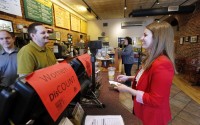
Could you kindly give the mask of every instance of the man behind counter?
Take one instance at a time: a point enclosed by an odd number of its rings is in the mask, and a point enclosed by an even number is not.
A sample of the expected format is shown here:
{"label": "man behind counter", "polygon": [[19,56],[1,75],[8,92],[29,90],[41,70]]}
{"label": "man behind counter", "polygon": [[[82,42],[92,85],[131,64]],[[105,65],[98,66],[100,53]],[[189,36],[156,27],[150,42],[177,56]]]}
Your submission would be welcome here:
{"label": "man behind counter", "polygon": [[8,31],[4,30],[0,30],[0,43],[1,47],[0,52],[0,85],[2,87],[7,87],[14,83],[17,77],[17,56],[18,48],[16,48],[14,44],[15,40],[15,38],[14,34]]}
{"label": "man behind counter", "polygon": [[28,28],[28,33],[31,38],[30,43],[21,48],[21,49],[18,53],[17,58],[18,68],[17,73],[18,71],[19,76],[22,76],[30,73],[36,70],[47,67],[53,65],[57,63],[57,61],[53,52],[51,49],[45,46],[48,43],[49,39],[49,35],[46,28],[40,23],[32,23]]}

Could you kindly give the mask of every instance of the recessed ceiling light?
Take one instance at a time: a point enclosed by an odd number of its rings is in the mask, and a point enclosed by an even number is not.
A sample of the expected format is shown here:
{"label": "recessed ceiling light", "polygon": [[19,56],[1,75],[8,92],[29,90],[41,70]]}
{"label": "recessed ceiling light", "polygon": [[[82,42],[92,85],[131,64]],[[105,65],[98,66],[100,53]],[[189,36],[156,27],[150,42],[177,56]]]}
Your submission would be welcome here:
{"label": "recessed ceiling light", "polygon": [[86,10],[88,9],[84,6],[79,5],[79,6],[76,7],[81,11],[84,12],[88,11]]}
{"label": "recessed ceiling light", "polygon": [[159,1],[160,0],[157,0],[156,3],[156,4],[160,4]]}

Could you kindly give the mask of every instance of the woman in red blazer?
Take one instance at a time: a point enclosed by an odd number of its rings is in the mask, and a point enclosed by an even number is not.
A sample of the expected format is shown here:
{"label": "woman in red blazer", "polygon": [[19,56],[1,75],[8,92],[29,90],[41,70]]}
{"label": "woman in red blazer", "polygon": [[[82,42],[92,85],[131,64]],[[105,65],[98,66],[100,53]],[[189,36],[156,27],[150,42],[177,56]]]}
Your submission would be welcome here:
{"label": "woman in red blazer", "polygon": [[165,22],[158,23],[153,23],[148,25],[144,31],[144,34],[141,39],[142,41],[142,46],[146,51],[146,57],[142,62],[142,66],[138,73],[134,76],[130,76],[120,75],[117,78],[119,82],[123,82],[129,80],[133,80],[132,88],[131,88],[119,83],[116,88],[121,92],[126,92],[130,93],[134,96],[133,101],[134,99],[134,112],[137,117],[143,122],[143,125],[167,125],[171,119],[170,104],[169,105],[170,89],[172,84],[172,80],[175,72],[174,57],[174,36],[173,29],[169,23]]}

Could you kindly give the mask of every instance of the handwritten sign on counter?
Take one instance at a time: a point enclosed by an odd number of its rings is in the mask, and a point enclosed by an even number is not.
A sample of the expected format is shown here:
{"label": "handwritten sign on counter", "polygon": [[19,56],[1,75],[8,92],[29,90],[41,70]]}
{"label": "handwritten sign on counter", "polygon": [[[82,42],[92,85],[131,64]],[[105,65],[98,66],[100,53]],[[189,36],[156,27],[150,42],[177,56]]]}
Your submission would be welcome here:
{"label": "handwritten sign on counter", "polygon": [[80,90],[80,84],[76,75],[72,67],[67,63],[59,63],[36,71],[26,77],[26,81],[32,86],[39,96],[50,115],[55,122],[61,114],[65,109],[67,106],[75,96]]}

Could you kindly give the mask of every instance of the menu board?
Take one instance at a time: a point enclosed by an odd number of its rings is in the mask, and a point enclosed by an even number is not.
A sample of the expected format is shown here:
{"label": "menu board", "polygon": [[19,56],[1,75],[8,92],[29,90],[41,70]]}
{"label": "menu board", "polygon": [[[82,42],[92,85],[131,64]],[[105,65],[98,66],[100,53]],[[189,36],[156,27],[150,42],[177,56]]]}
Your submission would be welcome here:
{"label": "menu board", "polygon": [[81,32],[83,33],[87,33],[87,22],[83,20],[81,20]]}
{"label": "menu board", "polygon": [[52,16],[52,4],[51,0],[24,0],[24,6],[25,16],[28,20],[29,19],[41,22],[52,25],[53,21]]}
{"label": "menu board", "polygon": [[20,0],[0,0],[0,11],[1,11],[11,14],[19,16],[23,16],[22,15],[21,9]]}
{"label": "menu board", "polygon": [[80,32],[80,18],[79,18],[76,16],[72,14],[71,15],[71,30],[75,31]]}
{"label": "menu board", "polygon": [[55,25],[58,27],[69,29],[70,29],[70,13],[68,11],[63,8],[58,6],[59,5],[54,4],[54,8],[55,20]]}

